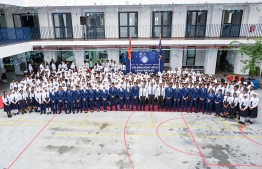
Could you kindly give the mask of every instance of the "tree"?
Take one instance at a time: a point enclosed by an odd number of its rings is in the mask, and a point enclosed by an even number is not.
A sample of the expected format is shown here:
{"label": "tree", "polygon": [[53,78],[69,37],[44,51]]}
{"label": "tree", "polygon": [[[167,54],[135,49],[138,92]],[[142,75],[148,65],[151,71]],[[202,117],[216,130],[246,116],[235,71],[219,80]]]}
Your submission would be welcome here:
{"label": "tree", "polygon": [[250,74],[252,79],[254,79],[253,77],[254,75],[258,75],[260,72],[260,68],[256,65],[259,63],[261,63],[262,59],[262,39],[260,38],[256,40],[254,44],[245,44],[238,41],[232,41],[228,46],[230,49],[234,44],[238,44],[239,45],[238,50],[236,50],[234,51],[241,54],[242,55],[244,54],[250,57],[246,60],[240,60],[244,65],[241,71],[245,73],[249,68],[249,74]]}

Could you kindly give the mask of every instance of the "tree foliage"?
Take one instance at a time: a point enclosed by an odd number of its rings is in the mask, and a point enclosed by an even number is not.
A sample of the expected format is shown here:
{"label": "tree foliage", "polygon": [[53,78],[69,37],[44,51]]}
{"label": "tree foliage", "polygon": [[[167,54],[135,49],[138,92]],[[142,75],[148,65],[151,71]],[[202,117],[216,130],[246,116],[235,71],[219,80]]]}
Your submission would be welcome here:
{"label": "tree foliage", "polygon": [[238,50],[236,50],[234,51],[241,54],[242,55],[246,54],[245,55],[249,56],[249,59],[244,60],[240,60],[244,65],[241,71],[245,73],[249,68],[249,73],[252,77],[252,79],[254,75],[258,75],[260,72],[260,68],[256,65],[259,63],[261,63],[262,59],[262,39],[260,38],[256,40],[254,44],[245,44],[238,41],[233,41],[229,44],[229,48],[230,48],[234,45],[239,45]]}

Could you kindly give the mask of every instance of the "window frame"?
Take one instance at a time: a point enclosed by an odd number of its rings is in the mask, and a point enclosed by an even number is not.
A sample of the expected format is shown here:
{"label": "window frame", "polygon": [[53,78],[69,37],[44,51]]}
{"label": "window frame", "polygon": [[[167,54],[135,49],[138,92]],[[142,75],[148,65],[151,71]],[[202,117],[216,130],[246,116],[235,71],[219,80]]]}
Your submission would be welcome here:
{"label": "window frame", "polygon": [[[171,38],[172,36],[172,23],[173,15],[172,17],[173,12],[171,11],[153,11],[152,16],[153,14],[152,19],[152,38],[159,38],[159,36],[156,36],[155,32],[155,28],[158,27],[160,27],[161,31],[160,29],[161,34],[161,38]],[[170,13],[170,18],[171,22],[167,25],[163,25],[163,13]],[[161,13],[161,25],[155,25],[155,14],[157,13]],[[163,27],[169,27],[169,35],[168,37],[164,37],[163,34]]]}
{"label": "window frame", "polygon": [[[138,38],[138,12],[136,11],[128,12],[124,11],[126,12],[118,12],[118,28],[119,38],[130,38],[130,28],[133,28],[131,27],[135,28],[136,33],[137,31],[137,36],[135,37],[136,36],[131,36],[131,38]],[[126,13],[127,15],[127,25],[125,26],[121,26],[120,23],[120,14],[122,13]],[[129,18],[129,14],[131,13],[135,13],[136,25],[132,26],[134,25],[130,25]],[[120,34],[121,27],[127,28],[127,37],[121,37],[121,32]]]}
{"label": "window frame", "polygon": [[[73,39],[74,37],[73,33],[74,34],[73,30],[72,21],[72,14],[70,12],[66,12],[64,13],[52,13],[53,23],[54,31],[55,39]],[[64,26],[66,25],[60,26],[55,26],[55,20],[54,16],[57,15],[62,15],[64,14],[70,14],[71,22],[71,26]],[[56,32],[56,28],[62,28],[63,30],[63,37],[57,37]],[[66,31],[64,30],[67,28],[71,28],[72,32],[72,36],[70,37],[66,37],[65,34]]]}
{"label": "window frame", "polygon": [[[195,66],[196,54],[196,47],[189,47],[191,48],[186,48],[182,51],[184,52],[183,55],[184,57],[186,51],[186,65],[184,66]],[[194,60],[193,65],[188,65],[188,58],[194,58]],[[189,53],[188,55],[189,50],[193,50],[194,52],[194,57],[188,57]]]}
{"label": "window frame", "polygon": [[[103,12],[85,12],[86,23],[86,35],[87,39],[101,39],[105,39],[105,13]],[[87,35],[89,26],[87,24],[88,23],[87,20],[88,19],[87,14],[101,14],[103,15],[103,19],[104,23],[103,26],[99,26],[95,25],[94,27],[95,31],[95,36],[94,36],[91,38],[89,38],[88,33]],[[98,28],[102,28],[103,30],[103,37],[98,37],[97,34],[97,30]]]}

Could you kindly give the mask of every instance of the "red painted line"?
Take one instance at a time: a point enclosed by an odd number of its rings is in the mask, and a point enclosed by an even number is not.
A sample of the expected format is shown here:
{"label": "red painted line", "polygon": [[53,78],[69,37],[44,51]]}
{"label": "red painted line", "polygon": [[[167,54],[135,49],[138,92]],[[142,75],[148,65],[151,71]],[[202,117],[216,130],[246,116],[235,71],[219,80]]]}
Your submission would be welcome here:
{"label": "red painted line", "polygon": [[195,145],[199,151],[200,155],[202,158],[205,165],[208,166],[208,164],[203,154],[196,141],[191,130],[190,129],[185,119],[184,118],[183,114],[181,114],[182,117],[188,129],[195,144]]}
{"label": "red painted line", "polygon": [[240,129],[240,133],[246,138],[252,142],[256,143],[257,144],[262,146],[262,144],[253,140],[246,135],[243,131],[243,126],[241,126]]}
{"label": "red painted line", "polygon": [[128,122],[131,117],[135,112],[134,110],[134,112],[130,114],[130,115],[126,121],[124,129],[124,141],[126,150],[126,154],[128,157],[130,164],[132,167],[132,169],[134,169],[134,166],[131,160],[130,156],[128,152],[128,148],[126,140],[126,129]]}
{"label": "red painted line", "polygon": [[54,118],[56,115],[56,113],[48,122],[38,133],[29,143],[22,151],[16,158],[9,166],[8,169],[10,169],[12,166],[20,157],[27,149],[33,142],[41,133],[48,125]]}
{"label": "red painted line", "polygon": [[158,137],[162,143],[163,143],[170,148],[179,152],[184,153],[189,155],[198,156],[202,156],[199,154],[194,154],[183,151],[173,147],[168,144],[164,141],[162,139],[159,135],[159,132],[158,131],[161,125],[169,121],[171,121],[177,119],[183,119],[181,118],[173,118],[175,119],[170,119],[160,123],[157,127],[156,132]]}

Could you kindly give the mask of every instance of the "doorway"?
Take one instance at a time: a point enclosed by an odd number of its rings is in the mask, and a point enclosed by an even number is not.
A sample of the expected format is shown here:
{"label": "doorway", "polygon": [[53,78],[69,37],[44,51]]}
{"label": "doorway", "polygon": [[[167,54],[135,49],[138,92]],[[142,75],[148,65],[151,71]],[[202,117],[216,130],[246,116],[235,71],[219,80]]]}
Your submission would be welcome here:
{"label": "doorway", "polygon": [[40,39],[41,35],[40,37],[39,20],[39,19],[37,14],[25,13],[27,14],[13,14],[14,27],[17,28],[28,28],[30,32],[30,36],[32,40],[39,39]]}
{"label": "doorway", "polygon": [[216,67],[216,74],[222,73],[220,74],[225,74],[225,72],[230,73],[232,73],[234,71],[234,67],[232,63],[233,62],[229,60],[228,57],[229,54],[227,50],[225,50],[221,49],[223,50],[218,50],[217,58]]}

